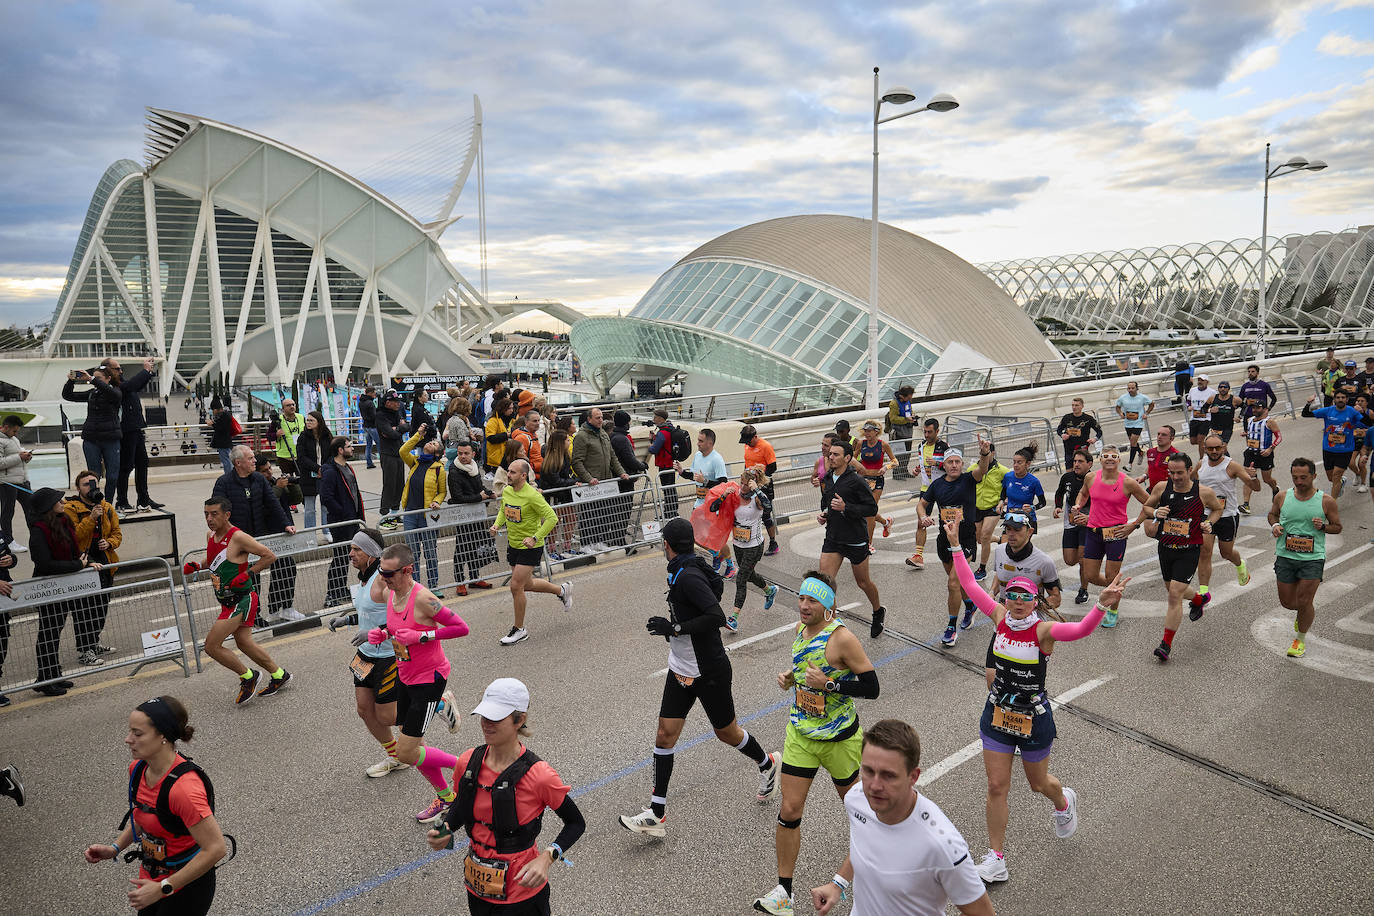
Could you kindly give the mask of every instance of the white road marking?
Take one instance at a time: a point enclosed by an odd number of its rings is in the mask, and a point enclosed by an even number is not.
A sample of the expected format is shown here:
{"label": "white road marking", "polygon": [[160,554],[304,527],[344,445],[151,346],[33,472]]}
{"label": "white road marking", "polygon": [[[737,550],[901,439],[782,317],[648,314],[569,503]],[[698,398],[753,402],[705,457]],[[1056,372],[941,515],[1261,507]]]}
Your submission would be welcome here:
{"label": "white road marking", "polygon": [[1259,617],[1251,626],[1251,634],[1262,647],[1286,661],[1325,673],[1356,680],[1374,683],[1374,652],[1323,638],[1310,632],[1305,636],[1306,654],[1301,658],[1289,658],[1285,653],[1294,636],[1292,617]]}
{"label": "white road marking", "polygon": [[[739,648],[755,643],[790,630],[795,630],[799,620],[787,623],[768,631],[753,635],[729,644],[724,647],[727,653]],[[665,667],[648,676],[652,678],[660,678],[666,675],[670,669]],[[859,601],[840,606],[839,611],[846,611],[858,607]]]}

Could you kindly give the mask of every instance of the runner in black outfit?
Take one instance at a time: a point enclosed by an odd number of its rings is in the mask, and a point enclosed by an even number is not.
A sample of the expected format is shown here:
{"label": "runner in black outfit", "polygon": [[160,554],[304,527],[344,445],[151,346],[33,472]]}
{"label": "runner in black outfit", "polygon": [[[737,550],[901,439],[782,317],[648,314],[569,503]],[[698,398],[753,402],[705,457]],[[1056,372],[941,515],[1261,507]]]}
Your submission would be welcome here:
{"label": "runner in black outfit", "polygon": [[850,442],[837,439],[828,446],[826,458],[827,473],[820,479],[821,499],[818,523],[827,528],[819,563],[820,571],[834,580],[845,558],[849,560],[856,584],[870,601],[872,618],[869,635],[874,638],[882,634],[886,610],[881,604],[878,590],[869,573],[869,532],[866,520],[878,513],[877,503],[867,483],[852,467],[853,448]]}
{"label": "runner in black outfit", "polygon": [[766,754],[757,740],[738,725],[731,688],[732,669],[719,634],[727,622],[719,603],[724,587],[723,579],[710,568],[710,564],[695,554],[695,539],[691,522],[675,517],[662,527],[663,548],[667,563],[669,617],[653,616],[645,627],[651,635],[666,637],[670,647],[669,666],[662,698],[654,751],[654,784],[651,805],[638,814],[618,818],[626,830],[663,838],[667,789],[673,767],[674,749],[692,705],[699,700],[718,738],[756,762],[760,775],[757,797],[762,802],[777,795],[781,753]]}
{"label": "runner in black outfit", "polygon": [[[976,485],[983,477],[991,461],[991,451],[987,442],[979,434],[980,461],[965,473],[962,452],[950,448],[944,455],[944,476],[934,479],[917,502],[919,526],[925,528],[953,520],[959,524],[959,547],[968,559],[972,559],[977,549],[976,504]],[[937,554],[947,573],[948,609],[948,623],[941,640],[944,646],[953,647],[957,640],[958,615],[961,599],[965,606],[965,629],[971,623],[975,608],[972,601],[964,600],[964,594],[954,569],[951,544],[942,526],[937,541]],[[930,514],[937,505],[940,509],[938,518]]]}
{"label": "runner in black outfit", "polygon": [[1242,401],[1231,392],[1230,383],[1226,381],[1219,381],[1217,387],[1217,393],[1210,398],[1206,405],[1209,413],[1209,433],[1218,436],[1228,446],[1234,431],[1235,420],[1244,405]]}
{"label": "runner in black outfit", "polygon": [[1087,530],[1085,514],[1081,523],[1074,521],[1073,506],[1092,466],[1092,457],[1086,449],[1081,448],[1074,451],[1072,466],[1061,478],[1055,492],[1054,501],[1055,508],[1054,517],[1064,520],[1061,542],[1064,564],[1071,566],[1077,566],[1079,570],[1080,586],[1074,602],[1081,605],[1088,600],[1087,576],[1081,564],[1082,550]]}
{"label": "runner in black outfit", "polygon": [[1074,398],[1071,404],[1071,412],[1062,417],[1055,431],[1064,442],[1065,462],[1065,469],[1072,467],[1074,449],[1089,448],[1103,438],[1103,431],[1097,419],[1092,415],[1084,412],[1084,402],[1082,398]]}

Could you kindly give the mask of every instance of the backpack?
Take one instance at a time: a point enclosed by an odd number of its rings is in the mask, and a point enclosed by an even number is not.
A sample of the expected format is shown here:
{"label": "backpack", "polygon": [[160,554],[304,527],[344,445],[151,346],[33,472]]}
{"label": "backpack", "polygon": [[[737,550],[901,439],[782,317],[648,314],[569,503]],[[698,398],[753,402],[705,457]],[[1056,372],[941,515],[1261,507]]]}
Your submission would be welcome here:
{"label": "backpack", "polygon": [[[170,793],[175,781],[190,772],[195,772],[200,778],[204,787],[208,804],[213,814],[215,807],[215,800],[213,784],[205,771],[188,758],[171,768],[161,783],[155,812],[162,827],[172,836],[186,836],[191,833],[181,818],[170,810]],[[128,790],[129,810],[120,826],[130,822],[136,802],[137,786],[147,767],[147,762],[140,759],[131,770]]]}
{"label": "backpack", "polygon": [[691,436],[685,429],[674,426],[669,426],[670,444],[672,458],[677,461],[684,461],[689,459],[693,453],[693,446]]}

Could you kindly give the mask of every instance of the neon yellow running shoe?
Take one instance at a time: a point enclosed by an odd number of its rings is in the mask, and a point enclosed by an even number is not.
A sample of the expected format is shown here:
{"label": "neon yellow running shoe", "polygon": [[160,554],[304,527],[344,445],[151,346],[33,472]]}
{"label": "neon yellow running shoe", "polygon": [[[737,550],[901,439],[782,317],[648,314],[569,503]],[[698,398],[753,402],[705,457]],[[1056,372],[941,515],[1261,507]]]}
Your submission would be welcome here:
{"label": "neon yellow running shoe", "polygon": [[1240,564],[1236,568],[1236,572],[1239,585],[1244,586],[1248,584],[1251,578],[1249,571],[1243,559]]}
{"label": "neon yellow running shoe", "polygon": [[1287,651],[1288,657],[1300,658],[1305,655],[1305,641],[1300,637],[1294,639],[1290,647]]}

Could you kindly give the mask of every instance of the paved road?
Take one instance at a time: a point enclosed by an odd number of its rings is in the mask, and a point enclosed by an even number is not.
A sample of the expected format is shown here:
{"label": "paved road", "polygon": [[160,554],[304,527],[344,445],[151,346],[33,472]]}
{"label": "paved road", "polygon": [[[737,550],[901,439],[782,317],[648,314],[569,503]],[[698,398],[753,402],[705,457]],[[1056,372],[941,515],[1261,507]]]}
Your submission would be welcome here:
{"label": "paved road", "polygon": [[[1050,667],[1051,690],[1074,699],[1056,715],[1060,735],[1050,769],[1079,792],[1081,829],[1067,842],[1053,837],[1048,805],[1014,777],[1007,852],[1013,880],[991,892],[1000,913],[1370,913],[1369,853],[1374,807],[1374,767],[1360,722],[1374,695],[1374,614],[1369,613],[1371,504],[1351,488],[1341,501],[1347,532],[1329,539],[1331,578],[1319,594],[1317,621],[1305,660],[1285,658],[1291,618],[1277,606],[1271,568],[1272,542],[1257,519],[1247,521],[1239,541],[1255,577],[1244,589],[1218,558],[1214,603],[1200,623],[1184,622],[1167,668],[1150,655],[1161,634],[1164,592],[1153,563],[1153,545],[1137,535],[1126,559],[1136,572],[1118,629],[1058,647]],[[121,912],[128,867],[82,863],[82,846],[112,837],[120,817],[128,756],[122,742],[126,712],[153,692],[171,692],[188,702],[198,734],[190,749],[215,778],[222,822],[239,840],[239,857],[220,871],[219,913],[464,913],[459,861],[430,855],[410,815],[432,796],[414,771],[370,781],[361,771],[380,756],[352,710],[346,637],[316,631],[273,639],[269,647],[297,676],[282,696],[235,708],[232,679],[212,666],[187,681],[159,670],[85,685],[59,701],[26,697],[0,715],[0,759],[23,769],[31,800],[24,809],[0,806],[9,913]],[[689,719],[670,792],[667,839],[645,842],[614,823],[648,802],[652,737],[667,649],[643,631],[643,620],[662,608],[662,558],[652,551],[574,571],[576,607],[565,615],[553,598],[531,597],[531,640],[511,649],[496,644],[511,618],[503,590],[453,602],[474,631],[448,647],[459,702],[470,709],[488,680],[504,674],[524,678],[534,694],[531,746],[574,786],[591,828],[573,852],[574,869],[555,868],[554,911],[596,914],[741,913],[774,883],[772,835],[778,805],[754,802],[755,773],[739,754],[715,741],[699,711]],[[871,641],[859,606],[850,614],[880,672],[882,697],[859,705],[863,722],[894,715],[912,722],[922,735],[927,791],[982,853],[985,781],[975,741],[982,698],[981,662],[991,627],[981,620],[949,651],[938,650],[945,582],[937,565],[917,573],[901,564],[911,544],[912,504],[892,501],[898,532],[879,543],[874,572],[889,610],[890,633]],[[795,605],[784,597],[767,613],[752,593],[731,653],[740,720],[770,749],[780,748],[787,711],[773,676],[786,665]],[[846,836],[838,798],[818,783],[802,825],[798,889],[827,880],[844,856]],[[765,574],[794,585],[819,549],[816,526],[804,519],[784,527],[784,553],[766,564]],[[1315,423],[1289,420],[1279,468],[1313,441]],[[454,751],[475,743],[480,732],[467,720],[453,736],[436,726],[429,740]],[[1059,527],[1048,520],[1037,541],[1057,555]],[[862,599],[844,570],[839,584],[842,605]]]}

